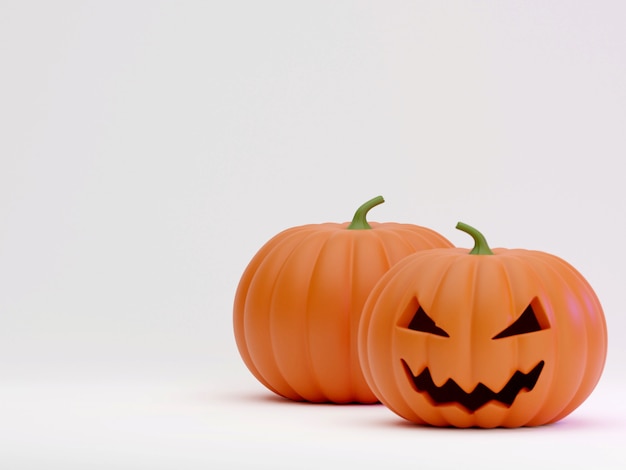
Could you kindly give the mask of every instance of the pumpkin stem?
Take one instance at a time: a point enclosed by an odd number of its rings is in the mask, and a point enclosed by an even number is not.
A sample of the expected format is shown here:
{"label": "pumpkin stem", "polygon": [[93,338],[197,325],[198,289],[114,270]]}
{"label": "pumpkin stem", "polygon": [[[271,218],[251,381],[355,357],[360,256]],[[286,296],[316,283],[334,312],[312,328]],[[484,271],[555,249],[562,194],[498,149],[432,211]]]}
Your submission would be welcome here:
{"label": "pumpkin stem", "polygon": [[370,229],[372,228],[369,224],[366,219],[367,214],[369,210],[378,205],[384,202],[384,198],[382,196],[378,196],[361,205],[355,213],[351,223],[347,228],[348,229],[355,230]]}
{"label": "pumpkin stem", "polygon": [[457,222],[456,228],[471,235],[474,240],[475,244],[474,248],[468,253],[474,255],[492,255],[494,254],[489,247],[485,238],[479,231],[472,227],[462,222]]}

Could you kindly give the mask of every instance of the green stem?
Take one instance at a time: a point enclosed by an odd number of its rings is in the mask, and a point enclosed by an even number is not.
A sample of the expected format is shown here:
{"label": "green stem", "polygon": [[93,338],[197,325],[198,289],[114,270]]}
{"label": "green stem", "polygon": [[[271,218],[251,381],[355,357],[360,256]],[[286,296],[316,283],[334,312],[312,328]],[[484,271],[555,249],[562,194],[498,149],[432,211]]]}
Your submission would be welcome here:
{"label": "green stem", "polygon": [[383,196],[378,196],[361,205],[355,213],[351,223],[347,228],[348,229],[355,230],[370,229],[372,228],[369,224],[366,219],[367,214],[369,210],[378,205],[384,202]]}
{"label": "green stem", "polygon": [[462,222],[457,222],[456,228],[471,235],[474,240],[475,244],[473,248],[469,253],[475,255],[492,255],[494,254],[489,247],[485,238],[479,231],[472,227]]}

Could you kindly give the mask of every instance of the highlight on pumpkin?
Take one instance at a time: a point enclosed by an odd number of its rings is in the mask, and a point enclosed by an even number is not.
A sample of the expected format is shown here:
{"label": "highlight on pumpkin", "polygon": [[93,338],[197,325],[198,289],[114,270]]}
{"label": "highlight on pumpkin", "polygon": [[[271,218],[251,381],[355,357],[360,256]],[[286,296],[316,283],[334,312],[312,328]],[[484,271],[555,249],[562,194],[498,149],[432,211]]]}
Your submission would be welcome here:
{"label": "highlight on pumpkin", "polygon": [[384,198],[382,196],[378,196],[361,205],[355,213],[351,223],[347,228],[351,230],[357,230],[370,229],[372,228],[369,224],[366,219],[367,213],[374,207],[384,202]]}

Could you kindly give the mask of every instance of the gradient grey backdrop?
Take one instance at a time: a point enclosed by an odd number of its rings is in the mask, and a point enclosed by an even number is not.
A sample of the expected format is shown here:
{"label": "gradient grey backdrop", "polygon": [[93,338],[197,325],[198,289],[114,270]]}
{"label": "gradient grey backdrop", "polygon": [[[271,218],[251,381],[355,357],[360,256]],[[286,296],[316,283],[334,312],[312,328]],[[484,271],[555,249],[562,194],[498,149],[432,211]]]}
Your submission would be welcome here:
{"label": "gradient grey backdrop", "polygon": [[[0,466],[11,468],[203,468],[254,463],[272,468],[394,462],[395,469],[426,462],[433,468],[462,464],[499,467],[503,460],[483,458],[494,442],[471,431],[465,435],[404,427],[383,407],[358,408],[300,407],[273,400],[242,365],[232,338],[231,309],[238,278],[257,249],[277,232],[298,224],[349,220],[358,205],[379,193],[388,201],[371,212],[370,220],[415,223],[435,229],[460,246],[470,246],[467,236],[453,229],[459,219],[480,229],[493,247],[521,247],[552,252],[576,266],[594,287],[604,307],[609,328],[610,349],[605,374],[595,394],[571,417],[569,426],[491,433],[503,457],[534,465],[538,457],[519,448],[521,438],[556,462],[572,458],[573,464],[620,466],[626,461],[611,451],[624,428],[623,379],[626,267],[623,162],[626,152],[626,5],[622,2],[225,1],[221,2],[164,1],[58,2],[2,1],[0,13]],[[457,454],[446,451],[451,441],[462,450]]]}

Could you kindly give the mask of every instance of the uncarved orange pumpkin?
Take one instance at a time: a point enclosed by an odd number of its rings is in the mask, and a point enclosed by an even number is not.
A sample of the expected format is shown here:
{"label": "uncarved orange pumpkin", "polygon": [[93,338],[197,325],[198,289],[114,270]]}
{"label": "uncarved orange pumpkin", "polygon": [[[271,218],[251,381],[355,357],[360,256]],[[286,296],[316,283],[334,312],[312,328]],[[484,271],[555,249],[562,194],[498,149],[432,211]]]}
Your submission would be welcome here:
{"label": "uncarved orange pumpkin", "polygon": [[481,233],[466,224],[456,226],[474,237],[475,247],[470,251],[460,248],[436,249],[408,256],[389,270],[375,286],[365,305],[359,332],[359,355],[366,380],[380,401],[401,417],[416,423],[438,426],[475,427],[512,427],[542,425],[560,420],[579,406],[593,390],[601,376],[607,352],[607,333],[604,315],[599,300],[589,284],[575,268],[560,258],[544,252],[519,249],[490,249]]}
{"label": "uncarved orange pumpkin", "polygon": [[332,223],[312,224],[291,228],[280,233],[268,241],[253,258],[243,273],[236,293],[234,305],[234,330],[237,347],[244,362],[253,375],[269,389],[282,396],[299,401],[346,403],[352,402],[371,403],[378,401],[363,378],[357,353],[357,331],[363,305],[372,287],[389,268],[404,257],[423,249],[453,246],[450,242],[431,229],[409,224],[367,222],[366,215],[371,208],[383,202],[380,196],[365,203],[357,210],[351,223]]}

